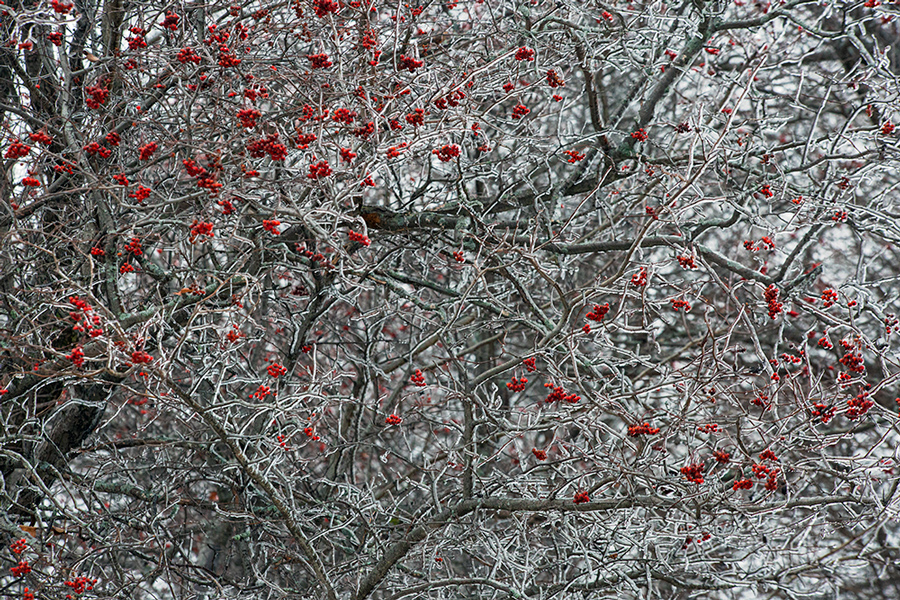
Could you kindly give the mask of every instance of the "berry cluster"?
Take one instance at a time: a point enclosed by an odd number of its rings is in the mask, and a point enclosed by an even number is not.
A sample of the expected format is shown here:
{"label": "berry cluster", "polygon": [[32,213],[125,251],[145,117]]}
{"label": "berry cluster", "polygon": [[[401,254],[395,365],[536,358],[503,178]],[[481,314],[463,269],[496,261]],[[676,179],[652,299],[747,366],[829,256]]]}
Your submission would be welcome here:
{"label": "berry cluster", "polygon": [[219,46],[218,51],[219,49],[218,64],[224,68],[231,68],[239,66],[242,61],[227,47],[229,46],[223,44]]}
{"label": "berry cluster", "polygon": [[756,252],[762,250],[774,250],[776,246],[774,241],[769,236],[763,236],[758,244],[755,243],[751,240],[745,240],[743,243],[744,248],[752,252]]}
{"label": "berry cluster", "polygon": [[518,49],[515,55],[515,60],[520,61],[534,61],[535,52],[534,50],[523,46]]}
{"label": "berry cluster", "polygon": [[287,373],[287,369],[283,366],[278,363],[272,363],[267,367],[267,371],[270,376],[274,378],[277,378]]}
{"label": "berry cluster", "polygon": [[432,154],[436,155],[441,162],[448,162],[455,158],[460,156],[460,148],[455,144],[441,146],[441,148],[432,150]]}
{"label": "berry cluster", "polygon": [[529,114],[530,110],[525,106],[521,104],[519,104],[514,107],[512,115],[512,119],[520,119]]}
{"label": "berry cluster", "polygon": [[131,361],[135,364],[140,364],[149,363],[153,361],[153,357],[145,351],[139,350],[135,350],[131,355]]}
{"label": "berry cluster", "polygon": [[407,69],[408,71],[412,72],[424,65],[423,61],[414,59],[414,58],[403,55],[401,55],[398,61],[399,70]]}
{"label": "berry cluster", "polygon": [[28,561],[23,560],[23,561],[18,562],[18,564],[10,569],[10,570],[14,577],[23,577],[32,571],[31,567]]}
{"label": "berry cluster", "polygon": [[134,37],[127,38],[128,45],[130,50],[139,50],[148,46],[145,37],[147,31],[139,27],[133,27],[129,29],[134,35]]}
{"label": "berry cluster", "polygon": [[258,400],[262,400],[269,395],[276,395],[272,391],[270,387],[265,385],[260,385],[254,393],[249,395],[250,400],[254,398]]}
{"label": "berry cluster", "polygon": [[680,472],[689,481],[699,485],[704,483],[703,471],[704,463],[697,463],[695,464],[690,464],[681,468]]}
{"label": "berry cluster", "polygon": [[819,418],[823,424],[827,424],[833,417],[836,411],[835,407],[830,407],[821,403],[815,403],[810,411],[813,418]]}
{"label": "berry cluster", "polygon": [[759,460],[762,461],[766,460],[775,462],[779,460],[771,449],[765,449],[759,456]]}
{"label": "berry cluster", "polygon": [[327,161],[323,160],[309,165],[309,172],[306,178],[315,180],[326,177],[332,174],[332,169]]}
{"label": "berry cluster", "polygon": [[764,293],[764,298],[767,303],[768,309],[768,314],[770,318],[775,319],[777,315],[782,312],[783,304],[778,301],[779,290],[774,284],[770,284]]}
{"label": "berry cluster", "polygon": [[545,400],[546,403],[560,402],[577,403],[581,397],[573,393],[568,394],[562,386],[555,386],[551,383],[547,383],[543,385],[552,390]]}
{"label": "berry cluster", "polygon": [[331,13],[337,13],[339,10],[339,4],[333,0],[313,0],[313,6],[315,13],[318,18],[324,18]]}
{"label": "berry cluster", "polygon": [[760,407],[767,411],[771,409],[771,403],[768,396],[763,394],[760,394],[751,401],[752,404]]}
{"label": "berry cluster", "polygon": [[371,242],[368,237],[363,234],[350,230],[348,233],[348,238],[352,241],[362,244],[364,246],[369,246]]}
{"label": "berry cluster", "polygon": [[111,155],[112,151],[104,146],[101,146],[97,141],[93,141],[83,147],[83,149],[88,155],[92,155],[99,154],[103,158],[107,158]]}
{"label": "berry cluster", "polygon": [[638,437],[644,435],[653,435],[659,433],[660,429],[656,427],[651,427],[649,423],[645,422],[638,425],[633,425],[628,427],[628,436],[633,437]]}
{"label": "berry cluster", "polygon": [[225,338],[228,343],[233,343],[242,337],[243,337],[243,333],[239,330],[238,325],[232,323],[232,328],[226,333]]}
{"label": "berry cluster", "polygon": [[765,488],[770,491],[777,489],[777,478],[779,473],[779,469],[773,469],[764,465],[754,463],[751,467],[753,474],[759,479],[767,478]]}
{"label": "berry cluster", "polygon": [[838,295],[833,289],[829,288],[822,292],[821,297],[823,304],[823,308],[828,308],[835,304],[838,300]]}
{"label": "berry cluster", "polygon": [[204,222],[194,219],[191,226],[190,233],[190,243],[195,243],[198,237],[214,237],[213,228],[214,224],[210,222]]}
{"label": "berry cluster", "polygon": [[124,246],[124,251],[129,252],[135,256],[139,256],[143,255],[143,251],[141,246],[140,241],[137,237],[132,237],[130,241]]}
{"label": "berry cluster", "polygon": [[420,108],[416,108],[413,112],[407,114],[405,118],[406,122],[416,127],[424,125],[424,116],[427,114],[424,109]]}
{"label": "berry cluster", "polygon": [[141,185],[137,185],[139,187],[128,196],[136,200],[136,202],[141,203],[148,198],[152,190]]}
{"label": "berry cluster", "polygon": [[158,148],[157,142],[149,142],[139,148],[139,160],[144,161],[148,160]]}
{"label": "berry cluster", "polygon": [[508,389],[514,392],[520,392],[524,390],[528,380],[526,377],[517,378],[514,375],[506,385]]}
{"label": "berry cluster", "polygon": [[260,158],[268,154],[273,161],[283,161],[287,155],[287,147],[279,142],[279,134],[275,132],[261,139],[250,142],[246,147],[251,157]]}
{"label": "berry cluster", "polygon": [[609,303],[605,303],[604,305],[595,304],[592,310],[586,314],[586,319],[593,321],[598,322],[602,321],[610,309]]}
{"label": "berry cluster", "polygon": [[678,311],[682,308],[684,308],[685,312],[689,312],[691,309],[691,305],[686,300],[680,299],[675,299],[673,298],[671,302],[673,310]]}
{"label": "berry cluster", "polygon": [[648,274],[647,270],[643,267],[641,267],[638,273],[633,274],[631,278],[631,284],[636,287],[643,287],[647,284],[648,278]]}
{"label": "berry cluster", "polygon": [[329,56],[324,53],[319,54],[305,56],[310,63],[310,69],[319,69],[326,68],[332,66],[332,62],[329,60]]}
{"label": "berry cluster", "polygon": [[99,109],[100,106],[106,102],[109,94],[109,90],[100,84],[93,86],[86,86],[84,89],[86,95],[85,102],[88,107],[92,109]]}
{"label": "berry cluster", "polygon": [[[298,252],[302,254],[312,262],[320,262],[325,260],[323,253],[314,252],[298,244],[294,247]],[[300,289],[306,289],[302,287],[304,286],[299,286]],[[300,294],[295,293],[296,296]]]}
{"label": "berry cluster", "polygon": [[347,124],[347,125],[352,124],[356,117],[357,113],[345,108],[340,108],[332,111],[332,121]]}
{"label": "berry cluster", "polygon": [[682,268],[688,270],[692,270],[697,268],[694,256],[688,256],[681,255],[676,258]]}
{"label": "berry cluster", "polygon": [[296,139],[296,145],[298,149],[304,150],[308,149],[309,145],[317,140],[317,136],[314,134],[304,134],[298,132],[298,136]]}
{"label": "berry cluster", "polygon": [[351,134],[363,140],[368,139],[371,135],[375,133],[375,127],[374,122],[371,121],[351,131]]}
{"label": "berry cluster", "polygon": [[[65,581],[64,585],[71,588],[73,593],[76,595],[80,595],[87,591],[91,591],[97,582],[97,579],[92,579],[85,576],[79,576],[73,579]],[[71,599],[72,595],[67,595],[67,599]]]}
{"label": "berry cluster", "polygon": [[575,163],[580,161],[584,159],[586,155],[582,153],[580,153],[576,150],[567,150],[563,152],[569,157],[567,161],[569,163]]}
{"label": "berry cluster", "polygon": [[867,391],[862,391],[855,397],[851,399],[847,402],[848,407],[845,415],[848,419],[853,420],[866,414],[874,404],[873,400],[869,399]]}
{"label": "berry cluster", "polygon": [[69,303],[79,310],[70,312],[70,317],[76,322],[72,330],[80,332],[85,331],[92,337],[96,337],[103,334],[103,330],[99,326],[100,322],[100,318],[97,314],[92,314],[92,307],[77,296],[73,296],[69,298]]}
{"label": "berry cluster", "polygon": [[164,19],[159,25],[164,29],[174,31],[176,30],[180,19],[179,15],[171,11],[166,11]]}
{"label": "berry cluster", "polygon": [[349,148],[340,148],[340,156],[342,161],[347,163],[351,163],[353,159],[358,155]]}
{"label": "berry cluster", "polygon": [[9,159],[16,159],[21,158],[26,156],[30,153],[31,147],[17,140],[12,142],[3,157]]}
{"label": "berry cluster", "polygon": [[852,372],[859,373],[865,373],[865,364],[861,353],[855,350],[850,343],[845,340],[841,340],[841,344],[847,352],[842,357],[839,362],[846,367]]}
{"label": "berry cluster", "polygon": [[551,69],[547,71],[546,78],[547,84],[552,88],[556,88],[565,86],[564,80],[556,73],[556,71]]}
{"label": "berry cluster", "polygon": [[458,106],[462,100],[466,98],[466,94],[461,90],[456,90],[451,92],[446,96],[434,100],[434,105],[441,110],[445,110],[448,106],[452,108]]}
{"label": "berry cluster", "polygon": [[79,345],[72,350],[70,354],[66,355],[66,358],[70,360],[76,367],[81,368],[85,362],[83,348]]}
{"label": "berry cluster", "polygon": [[260,111],[253,108],[245,108],[237,112],[236,116],[240,122],[242,127],[249,129],[255,128],[257,124],[257,119],[259,119],[261,115]]}
{"label": "berry cluster", "polygon": [[200,56],[195,53],[192,48],[188,47],[183,47],[179,52],[176,58],[180,63],[184,64],[188,62],[191,62],[195,64],[199,64],[202,60]]}

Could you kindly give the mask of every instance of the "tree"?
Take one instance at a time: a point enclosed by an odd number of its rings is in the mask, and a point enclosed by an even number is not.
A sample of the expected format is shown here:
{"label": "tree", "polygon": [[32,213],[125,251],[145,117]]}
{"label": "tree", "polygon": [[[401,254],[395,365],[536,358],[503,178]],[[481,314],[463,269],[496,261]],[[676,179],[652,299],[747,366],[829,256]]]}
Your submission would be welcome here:
{"label": "tree", "polygon": [[900,595],[897,472],[898,183],[896,5],[805,1],[713,3],[450,2],[422,4],[324,0],[238,4],[52,0],[5,5],[0,70],[4,167],[0,190],[0,344],[3,582],[13,597],[296,598],[869,597]]}

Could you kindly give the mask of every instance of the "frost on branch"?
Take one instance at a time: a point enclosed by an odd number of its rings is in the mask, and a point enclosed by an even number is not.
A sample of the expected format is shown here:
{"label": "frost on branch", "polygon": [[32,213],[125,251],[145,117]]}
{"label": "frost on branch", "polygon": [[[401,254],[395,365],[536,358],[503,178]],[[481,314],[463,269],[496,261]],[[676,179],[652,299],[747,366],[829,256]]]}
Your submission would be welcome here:
{"label": "frost on branch", "polygon": [[423,3],[314,0],[182,3],[48,2],[4,4],[0,217],[0,526],[5,533],[4,594],[18,598],[401,598],[891,598],[900,596],[896,559],[898,408],[898,152],[898,20],[889,3],[620,3],[476,1]]}

